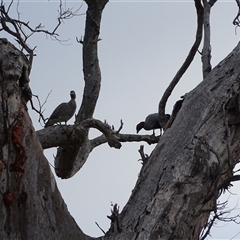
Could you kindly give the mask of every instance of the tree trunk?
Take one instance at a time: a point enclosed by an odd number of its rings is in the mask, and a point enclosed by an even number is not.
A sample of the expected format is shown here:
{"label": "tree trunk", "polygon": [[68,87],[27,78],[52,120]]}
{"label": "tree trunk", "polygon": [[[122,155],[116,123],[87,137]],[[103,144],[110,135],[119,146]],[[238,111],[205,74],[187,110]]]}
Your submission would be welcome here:
{"label": "tree trunk", "polygon": [[27,111],[25,96],[30,96],[28,84],[28,63],[25,57],[10,43],[5,39],[0,39],[0,101],[0,142],[1,146],[0,157],[0,179],[2,200],[0,206],[1,219],[0,220],[0,239],[35,239],[89,239],[82,232],[77,225],[75,221],[70,215],[58,189],[56,183],[37,137],[30,118]]}
{"label": "tree trunk", "polygon": [[[135,187],[129,200],[122,212],[114,221],[110,230],[107,235],[109,239],[130,239],[198,239],[201,232],[207,222],[210,211],[216,211],[216,200],[220,191],[227,188],[233,176],[233,168],[239,160],[240,155],[239,114],[238,108],[239,104],[239,84],[240,68],[239,64],[240,54],[240,43],[231,54],[208,74],[207,78],[203,81],[193,90],[186,95],[181,109],[172,125],[164,134],[142,169]],[[236,125],[228,125],[235,119]]]}

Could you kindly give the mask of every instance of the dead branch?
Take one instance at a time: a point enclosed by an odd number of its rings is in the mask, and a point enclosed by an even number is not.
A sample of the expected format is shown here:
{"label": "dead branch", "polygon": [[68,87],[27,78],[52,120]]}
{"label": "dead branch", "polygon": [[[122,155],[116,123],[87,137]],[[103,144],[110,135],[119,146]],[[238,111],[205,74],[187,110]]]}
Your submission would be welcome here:
{"label": "dead branch", "polygon": [[119,141],[116,137],[111,128],[108,124],[104,123],[103,123],[99,120],[98,120],[91,118],[92,119],[87,119],[82,122],[81,124],[84,128],[88,129],[91,128],[95,128],[102,132],[106,138],[108,143],[110,147],[112,147],[120,149],[121,147],[121,145]]}
{"label": "dead branch", "polygon": [[[10,17],[9,13],[11,6],[12,8],[13,1],[14,0],[12,0],[6,11],[3,1],[1,1],[0,10],[0,21],[1,27],[0,31],[5,30],[8,34],[12,35],[21,47],[22,49],[26,51],[29,58],[30,66],[31,68],[32,64],[34,55],[35,57],[34,51],[36,48],[36,46],[32,48],[28,46],[27,42],[28,40],[33,34],[38,33],[43,33],[48,35],[60,42],[63,42],[59,38],[57,31],[62,23],[66,20],[71,18],[75,16],[79,16],[78,12],[82,6],[83,2],[81,5],[76,11],[72,11],[74,10],[69,8],[65,9],[63,7],[62,1],[60,0],[59,8],[58,13],[58,19],[57,17],[58,22],[57,24],[52,31],[46,30],[44,26],[40,23],[35,27],[31,27],[29,23],[30,22],[25,22],[20,20],[20,15],[18,9],[18,5],[17,8],[18,19],[12,18]],[[30,75],[30,70],[29,73]]]}
{"label": "dead branch", "polygon": [[[237,224],[239,224],[240,223],[236,220],[239,219],[240,215],[238,214],[234,216],[228,217],[229,213],[237,207],[235,207],[232,209],[226,211],[223,210],[226,209],[228,202],[229,201],[225,201],[225,202],[217,204],[217,211],[212,214],[212,218],[210,215],[209,220],[208,222],[207,222],[201,235],[202,235],[200,239],[200,240],[204,240],[209,235],[212,228],[217,219],[218,220],[222,222],[234,222]],[[211,211],[210,209],[206,211]]]}
{"label": "dead branch", "polygon": [[[144,141],[142,142],[147,142],[149,145],[158,143],[160,136],[148,135],[129,134],[122,134],[118,133],[120,134],[116,134],[116,136],[119,142],[139,142]],[[107,140],[105,136],[103,135],[100,136],[95,138],[91,140],[90,140],[92,148],[94,148],[103,144],[107,142]]]}
{"label": "dead branch", "polygon": [[237,4],[238,8],[238,12],[236,16],[233,21],[233,25],[236,25],[234,26],[239,27],[240,25],[240,19],[239,21],[240,13],[240,0],[235,0]]}
{"label": "dead branch", "polygon": [[165,109],[166,103],[173,90],[179,81],[190,65],[198,49],[201,42],[202,37],[203,25],[203,7],[201,3],[201,0],[194,0],[197,13],[197,29],[196,34],[195,41],[187,57],[182,65],[165,91],[159,103],[159,109],[158,107],[160,125],[164,126],[165,114]]}
{"label": "dead branch", "polygon": [[113,208],[111,210],[111,216],[107,216],[107,219],[108,217],[111,221],[111,225],[110,229],[113,233],[114,232],[116,231],[121,232],[121,227],[120,225],[118,215],[119,217],[119,206],[116,204],[112,205],[114,204],[111,204]]}
{"label": "dead branch", "polygon": [[144,153],[144,147],[145,146],[141,145],[139,150],[137,151],[140,153],[141,159],[138,161],[141,161],[143,165],[146,164],[147,161],[149,157],[148,155]]}
{"label": "dead branch", "polygon": [[98,227],[103,233],[105,236],[106,233],[99,225],[96,221],[95,223]]}
{"label": "dead branch", "polygon": [[121,131],[123,127],[123,122],[121,118],[120,122],[120,126],[118,130],[117,129],[116,134],[120,133],[120,131]]}
{"label": "dead branch", "polygon": [[38,96],[33,94],[31,95],[34,96],[36,98],[37,98],[38,103],[39,107],[39,110],[35,108],[33,103],[32,98],[30,101],[32,109],[38,113],[39,114],[39,118],[38,121],[41,125],[41,119],[42,119],[44,126],[47,119],[45,119],[45,117],[43,115],[44,110],[42,110],[43,106],[46,104],[47,100],[50,95],[52,91],[52,89],[48,94],[44,102],[41,104],[40,100]]}
{"label": "dead branch", "polygon": [[212,69],[211,62],[211,54],[210,35],[210,11],[212,6],[211,6],[207,0],[203,0],[204,8],[204,37],[202,55],[202,62],[203,80],[211,70]]}

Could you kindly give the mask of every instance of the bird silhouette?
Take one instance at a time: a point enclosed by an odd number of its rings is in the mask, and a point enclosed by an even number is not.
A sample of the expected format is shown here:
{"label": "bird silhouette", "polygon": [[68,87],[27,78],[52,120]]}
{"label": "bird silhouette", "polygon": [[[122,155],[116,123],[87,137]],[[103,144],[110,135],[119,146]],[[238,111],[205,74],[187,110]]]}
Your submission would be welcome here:
{"label": "bird silhouette", "polygon": [[[153,130],[153,134],[154,135],[155,135],[155,131],[154,130],[156,129],[160,129],[160,133],[162,132],[162,128],[164,128],[160,125],[158,116],[160,115],[158,113],[154,113],[149,115],[148,115],[145,120],[146,121],[143,121],[138,124],[137,123],[136,129],[137,133],[142,129],[149,130]],[[165,116],[168,120],[170,117],[170,115],[169,114],[165,114]]]}
{"label": "bird silhouette", "polygon": [[65,102],[58,105],[49,118],[46,124],[45,123],[45,127],[48,127],[53,125],[56,123],[66,122],[64,123],[66,124],[69,119],[73,116],[76,110],[76,100],[75,102],[76,96],[75,91],[71,91],[70,93],[71,99],[69,102]]}

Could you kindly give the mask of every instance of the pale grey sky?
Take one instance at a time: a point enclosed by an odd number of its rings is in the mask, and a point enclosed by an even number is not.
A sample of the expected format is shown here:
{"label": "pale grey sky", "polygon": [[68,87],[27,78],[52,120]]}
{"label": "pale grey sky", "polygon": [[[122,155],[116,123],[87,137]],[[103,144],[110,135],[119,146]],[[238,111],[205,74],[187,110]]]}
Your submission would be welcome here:
{"label": "pale grey sky", "polygon": [[[103,13],[99,46],[99,57],[102,76],[102,84],[101,91],[94,117],[101,120],[106,120],[110,124],[118,128],[121,118],[125,124],[122,133],[135,133],[135,125],[144,119],[150,113],[157,112],[159,101],[165,89],[182,63],[194,41],[196,24],[196,15],[193,1],[109,1]],[[123,143],[121,150],[111,149],[106,145],[99,147],[93,151],[84,167],[72,178],[67,180],[56,179],[60,190],[68,206],[69,210],[83,231],[92,236],[98,236],[102,233],[95,224],[96,221],[106,232],[111,224],[106,215],[110,214],[111,203],[118,203],[121,210],[127,201],[136,182],[141,165],[138,161],[140,157],[138,152],[139,146],[143,143]],[[29,42],[31,46],[37,46],[37,55],[34,60],[30,83],[33,93],[38,95],[43,102],[50,90],[53,90],[45,106],[46,110],[44,114],[47,118],[59,103],[69,100],[69,90],[76,90],[78,106],[80,106],[83,89],[82,56],[82,46],[74,40],[84,35],[86,6],[84,2],[80,13],[85,14],[67,21],[59,29],[60,38],[69,40],[61,45],[42,34],[33,36]],[[239,40],[240,31],[231,24],[238,10],[235,1],[220,1],[213,7],[211,20],[212,30],[212,61],[213,67],[226,56],[235,47]],[[35,1],[20,1],[20,11],[23,20],[29,21],[34,26],[41,23],[49,29],[54,28],[56,22],[58,1]],[[170,113],[175,102],[183,95],[195,87],[202,80],[200,55],[198,53],[193,63],[174,91],[168,102],[166,111]],[[220,223],[212,230],[212,238],[219,239],[223,238],[228,239],[240,232],[239,225]],[[236,196],[230,198],[231,204],[230,208],[239,207],[238,200],[240,193],[237,185],[231,190]],[[39,116],[28,107],[36,130],[42,128],[37,121]],[[56,152],[56,148],[45,152],[49,162],[53,163],[53,156]],[[82,1],[66,1],[69,8],[73,7],[77,9]],[[149,146],[144,143],[145,151],[149,154],[154,146]],[[91,131],[91,136],[98,136],[98,131]],[[0,37],[9,37],[4,33],[0,31]],[[239,214],[240,210],[235,210],[233,214]],[[73,118],[68,123],[73,123]]]}

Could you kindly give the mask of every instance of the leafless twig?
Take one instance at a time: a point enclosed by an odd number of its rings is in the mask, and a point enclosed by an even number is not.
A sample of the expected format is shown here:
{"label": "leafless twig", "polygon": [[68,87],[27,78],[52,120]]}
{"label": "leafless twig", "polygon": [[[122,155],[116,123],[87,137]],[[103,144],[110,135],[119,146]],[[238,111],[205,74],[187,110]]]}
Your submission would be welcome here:
{"label": "leafless twig", "polygon": [[46,104],[47,100],[50,95],[52,91],[50,91],[47,96],[44,102],[43,103],[42,105],[41,103],[38,96],[33,94],[31,95],[34,97],[36,97],[39,105],[39,110],[37,110],[34,106],[32,99],[30,101],[32,109],[38,113],[39,114],[39,118],[38,122],[41,123],[41,118],[43,122],[45,125],[45,123],[47,119],[44,118],[43,113],[45,111],[42,111],[43,106]]}
{"label": "leafless twig", "polygon": [[95,223],[98,227],[103,233],[105,236],[106,233],[99,225],[96,221]]}
{"label": "leafless twig", "polygon": [[239,224],[240,223],[236,220],[240,218],[240,215],[238,214],[234,216],[228,217],[228,216],[236,207],[232,208],[234,209],[225,210],[224,212],[224,209],[226,209],[228,202],[229,201],[225,201],[225,202],[217,204],[217,212],[213,212],[212,216],[209,217],[209,220],[204,228],[205,231],[202,232],[200,239],[203,240],[209,235],[212,228],[217,219],[218,220],[222,222],[234,222],[237,224]]}
{"label": "leafless twig", "polygon": [[239,21],[240,13],[240,0],[236,0],[236,2],[238,6],[238,11],[237,15],[234,19],[233,21],[233,25],[236,25],[234,26],[239,27],[240,25],[240,19]]}
{"label": "leafless twig", "polygon": [[35,27],[30,26],[29,22],[25,22],[20,20],[19,5],[18,1],[17,9],[18,19],[10,17],[9,12],[13,4],[13,0],[12,0],[8,6],[6,11],[5,4],[1,0],[0,9],[0,24],[1,26],[0,31],[5,31],[9,34],[13,36],[17,42],[18,42],[22,49],[26,51],[29,58],[30,68],[32,65],[33,60],[35,47],[31,48],[27,43],[28,39],[35,33],[44,33],[50,36],[61,43],[62,42],[59,38],[57,31],[60,26],[64,21],[73,18],[71,17],[83,15],[78,13],[83,3],[82,3],[80,7],[75,11],[71,8],[63,7],[62,0],[60,0],[58,13],[57,24],[52,31],[46,30],[44,26],[40,23]]}

